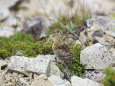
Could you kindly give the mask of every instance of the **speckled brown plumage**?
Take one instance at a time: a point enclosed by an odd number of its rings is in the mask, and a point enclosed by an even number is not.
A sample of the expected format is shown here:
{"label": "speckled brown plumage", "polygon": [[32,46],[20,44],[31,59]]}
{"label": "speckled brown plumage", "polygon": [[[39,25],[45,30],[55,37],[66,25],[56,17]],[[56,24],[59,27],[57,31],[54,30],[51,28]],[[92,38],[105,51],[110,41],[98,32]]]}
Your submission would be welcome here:
{"label": "speckled brown plumage", "polygon": [[70,61],[74,60],[74,57],[70,50],[69,46],[68,45],[63,42],[65,41],[63,41],[61,36],[59,36],[55,37],[55,38],[52,48],[54,52],[57,57],[58,60],[62,62],[67,63],[72,62]]}

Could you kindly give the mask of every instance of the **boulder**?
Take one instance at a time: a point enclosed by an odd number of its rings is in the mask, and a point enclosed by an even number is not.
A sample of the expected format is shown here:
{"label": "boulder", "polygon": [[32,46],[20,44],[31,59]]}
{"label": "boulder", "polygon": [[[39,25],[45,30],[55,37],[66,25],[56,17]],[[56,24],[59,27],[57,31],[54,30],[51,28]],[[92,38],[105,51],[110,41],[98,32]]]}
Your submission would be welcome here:
{"label": "boulder", "polygon": [[81,78],[77,76],[72,76],[71,79],[72,86],[104,86],[101,84],[86,78],[84,79]]}
{"label": "boulder", "polygon": [[113,31],[113,28],[115,28],[115,20],[110,18],[111,17],[103,16],[97,16],[99,17],[89,19],[86,21],[88,28],[90,28],[94,25],[99,25],[97,26],[101,27],[101,30],[102,28],[104,32],[106,30]]}
{"label": "boulder", "polygon": [[23,74],[27,74],[25,73],[30,72],[38,74],[46,74],[47,76],[48,73],[50,61],[50,59],[44,58],[29,58],[22,56],[12,56],[10,60],[10,63],[8,65],[8,70],[12,72],[18,72]]}
{"label": "boulder", "polygon": [[115,26],[115,20],[114,20],[109,17],[104,16],[100,16],[98,17],[92,18],[87,20],[87,27],[89,28],[85,28],[82,32],[80,32],[79,40],[82,42],[87,42],[85,41],[90,40],[91,44],[100,43],[108,48],[108,49],[113,48],[114,48],[115,44],[115,28],[114,30]]}
{"label": "boulder", "polygon": [[115,62],[114,56],[113,58],[112,55],[108,50],[107,48],[102,45],[98,43],[95,44],[90,46],[81,51],[80,58],[81,65],[82,64],[86,64],[86,66],[87,64],[86,69],[103,69],[107,67],[113,63]]}
{"label": "boulder", "polygon": [[19,1],[21,0],[0,0],[0,22],[2,22],[7,19],[10,15],[11,14],[9,8],[13,6]]}
{"label": "boulder", "polygon": [[46,33],[45,35],[46,30],[50,24],[50,21],[47,19],[43,17],[36,17],[38,18],[33,18],[27,21],[24,25],[24,29],[21,31],[24,33],[30,34],[37,40],[38,40],[43,37],[46,37]]}

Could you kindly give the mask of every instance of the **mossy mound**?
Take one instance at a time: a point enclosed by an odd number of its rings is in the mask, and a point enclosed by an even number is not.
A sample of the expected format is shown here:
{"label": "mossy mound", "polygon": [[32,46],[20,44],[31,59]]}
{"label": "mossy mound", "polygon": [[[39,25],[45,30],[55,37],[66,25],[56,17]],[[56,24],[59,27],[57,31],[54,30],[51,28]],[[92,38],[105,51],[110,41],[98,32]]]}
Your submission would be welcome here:
{"label": "mossy mound", "polygon": [[9,57],[13,55],[18,55],[30,57],[34,57],[38,55],[39,54],[45,54],[43,55],[49,54],[53,54],[52,47],[52,40],[48,41],[48,39],[44,39],[40,41],[35,41],[33,37],[30,35],[22,33],[18,33],[14,35],[9,38],[1,37],[0,38],[0,58],[4,59]]}

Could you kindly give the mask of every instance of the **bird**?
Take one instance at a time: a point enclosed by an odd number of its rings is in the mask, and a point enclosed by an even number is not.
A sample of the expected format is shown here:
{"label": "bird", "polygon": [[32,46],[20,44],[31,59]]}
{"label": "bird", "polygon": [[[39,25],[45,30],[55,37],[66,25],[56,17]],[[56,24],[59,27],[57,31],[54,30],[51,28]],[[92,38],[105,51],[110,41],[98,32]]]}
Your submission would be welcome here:
{"label": "bird", "polygon": [[57,60],[58,62],[62,62],[62,64],[70,64],[74,59],[74,55],[72,54],[70,49],[68,45],[64,42],[62,34],[60,30],[57,30],[55,35],[54,40],[52,47],[52,51],[53,49],[55,56],[56,54]]}
{"label": "bird", "polygon": [[58,29],[55,33],[54,37],[54,41],[52,47],[52,49],[55,55],[56,55],[57,63],[57,64],[61,64],[63,68],[64,77],[62,78],[68,79],[66,80],[70,81],[70,77],[71,75],[69,71],[68,72],[69,68],[69,65],[72,65],[72,61],[76,60],[75,59],[74,55],[72,54],[70,48],[69,47],[65,42],[63,37],[65,37],[61,34],[63,33],[59,30]]}

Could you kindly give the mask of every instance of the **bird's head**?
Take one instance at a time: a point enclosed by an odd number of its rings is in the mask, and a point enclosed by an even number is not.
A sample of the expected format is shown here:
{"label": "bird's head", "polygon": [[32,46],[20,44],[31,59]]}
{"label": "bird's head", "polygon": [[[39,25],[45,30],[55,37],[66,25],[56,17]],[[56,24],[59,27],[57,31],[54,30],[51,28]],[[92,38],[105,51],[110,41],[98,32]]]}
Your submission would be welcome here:
{"label": "bird's head", "polygon": [[59,30],[55,30],[53,39],[55,43],[58,43],[56,44],[61,43],[63,42],[63,35],[61,31],[62,30],[57,29]]}

